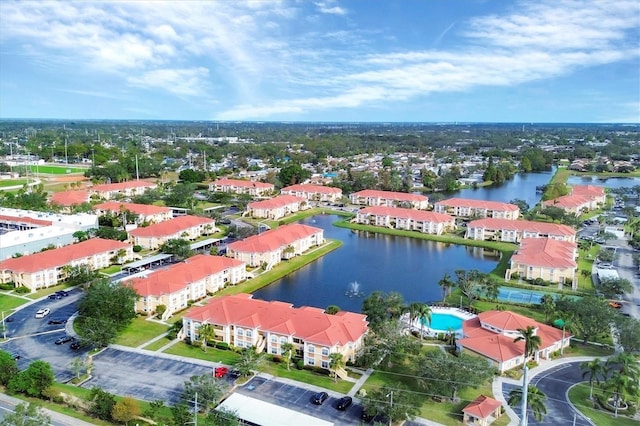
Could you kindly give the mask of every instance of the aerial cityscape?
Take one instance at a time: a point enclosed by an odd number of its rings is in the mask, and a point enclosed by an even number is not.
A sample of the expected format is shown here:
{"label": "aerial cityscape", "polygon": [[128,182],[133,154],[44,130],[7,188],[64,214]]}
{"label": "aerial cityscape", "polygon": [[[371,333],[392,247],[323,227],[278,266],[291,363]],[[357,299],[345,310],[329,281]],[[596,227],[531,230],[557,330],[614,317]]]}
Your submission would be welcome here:
{"label": "aerial cityscape", "polygon": [[398,1],[226,1],[203,2],[0,2],[0,395],[0,425],[529,425],[637,425],[640,421],[640,179],[640,4],[629,1],[444,2]]}

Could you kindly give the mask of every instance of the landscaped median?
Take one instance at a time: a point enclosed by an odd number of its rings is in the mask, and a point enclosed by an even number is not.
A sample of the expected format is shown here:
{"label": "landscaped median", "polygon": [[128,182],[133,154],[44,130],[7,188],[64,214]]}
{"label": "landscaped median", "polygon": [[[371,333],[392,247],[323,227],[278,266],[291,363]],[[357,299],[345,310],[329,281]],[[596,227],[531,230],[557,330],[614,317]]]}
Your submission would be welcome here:
{"label": "landscaped median", "polygon": [[[590,387],[588,382],[582,382],[573,386],[569,389],[568,396],[569,400],[580,412],[591,420],[593,424],[600,425],[614,424],[617,426],[627,426],[638,425],[638,421],[631,418],[620,415],[615,419],[613,413],[600,409],[592,408],[595,402],[589,401]],[[602,392],[594,387],[594,397]]]}

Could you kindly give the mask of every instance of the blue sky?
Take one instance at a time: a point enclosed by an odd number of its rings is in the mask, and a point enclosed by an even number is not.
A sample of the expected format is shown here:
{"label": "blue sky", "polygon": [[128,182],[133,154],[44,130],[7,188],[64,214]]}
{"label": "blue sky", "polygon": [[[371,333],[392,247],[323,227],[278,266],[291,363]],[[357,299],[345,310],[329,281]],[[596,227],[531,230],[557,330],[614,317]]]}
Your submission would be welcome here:
{"label": "blue sky", "polygon": [[640,4],[637,0],[591,1],[531,0],[520,1],[482,0],[333,0],[181,1],[59,2],[2,0],[0,6],[0,118],[143,119],[179,120],[497,122],[640,122]]}

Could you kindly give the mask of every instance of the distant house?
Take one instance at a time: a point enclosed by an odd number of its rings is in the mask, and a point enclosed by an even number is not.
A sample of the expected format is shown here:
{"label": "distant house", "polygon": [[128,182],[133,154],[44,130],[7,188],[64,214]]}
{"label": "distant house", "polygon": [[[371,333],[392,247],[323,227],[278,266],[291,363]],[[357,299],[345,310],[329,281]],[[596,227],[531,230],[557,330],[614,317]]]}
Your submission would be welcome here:
{"label": "distant house", "polygon": [[63,207],[71,207],[76,205],[80,205],[84,203],[88,203],[90,200],[90,192],[87,190],[71,190],[54,193],[50,199],[50,203]]}
{"label": "distant house", "polygon": [[146,249],[155,250],[171,239],[181,239],[194,240],[203,235],[208,235],[217,232],[214,220],[203,217],[186,215],[158,223],[145,227],[140,227],[128,232],[130,242],[135,245],[139,245]]}
{"label": "distant house", "polygon": [[116,216],[127,210],[137,216],[136,224],[151,223],[159,223],[164,221],[173,219],[173,214],[172,209],[165,207],[144,204],[128,203],[112,201],[96,204],[93,208],[96,213],[101,216],[110,213]]}
{"label": "distant house", "polygon": [[234,285],[246,280],[246,266],[244,262],[224,257],[205,255],[196,255],[168,268],[155,271],[142,278],[135,278],[129,281],[139,296],[136,302],[136,312],[149,313],[155,312],[159,305],[163,305],[167,308],[161,319],[168,319],[174,312],[187,308],[189,301],[202,299],[209,293],[214,293],[229,284]]}
{"label": "distant house", "polygon": [[141,195],[148,189],[157,189],[157,184],[148,181],[140,180],[134,180],[136,181],[131,181],[116,183],[95,185],[88,190],[92,195],[95,194],[101,198],[109,200],[119,196],[130,197]]}
{"label": "distant house", "polygon": [[132,259],[133,255],[132,246],[123,242],[98,238],[94,238],[79,243],[15,258],[11,258],[0,262],[0,283],[14,282],[16,287],[24,286],[33,291],[57,285],[67,278],[68,268],[86,264],[93,270],[105,268],[114,263],[114,257],[119,262],[125,262]]}
{"label": "distant house", "polygon": [[520,220],[486,218],[472,221],[468,223],[465,238],[479,240],[491,240],[518,243],[525,238],[547,238],[564,241],[575,242],[576,231],[572,227],[565,225],[552,223]]}
{"label": "distant house", "polygon": [[215,192],[224,192],[238,194],[248,194],[255,197],[260,197],[267,196],[273,193],[276,187],[273,184],[255,181],[246,180],[221,178],[209,184],[209,190]]}
{"label": "distant house", "polygon": [[227,256],[243,261],[253,268],[266,264],[268,269],[281,262],[282,259],[289,259],[301,254],[313,247],[324,244],[323,229],[296,223],[287,225],[232,243],[227,246]]}
{"label": "distant house", "polygon": [[439,201],[434,204],[434,211],[440,213],[445,213],[456,217],[469,218],[473,217],[490,218],[496,218],[514,220],[518,218],[520,214],[519,206],[513,204],[500,202],[471,199],[455,198],[451,198],[445,200]]}
{"label": "distant house", "polygon": [[446,214],[404,208],[376,206],[374,207],[368,207],[358,210],[356,218],[357,223],[379,226],[395,229],[412,230],[424,233],[440,235],[445,232],[455,229],[455,219]]}
{"label": "distant house", "polygon": [[598,208],[602,206],[606,203],[606,194],[603,187],[591,185],[574,185],[571,190],[570,194],[542,202],[543,207],[555,207],[560,208],[568,214],[572,214],[576,216]]}
{"label": "distant house", "polygon": [[[346,362],[353,362],[363,346],[364,338],[368,331],[366,316],[358,313],[341,311],[334,315],[325,314],[323,309],[312,307],[294,308],[292,304],[276,301],[254,300],[250,294],[239,294],[212,298],[206,305],[192,308],[183,316],[183,329],[187,337],[193,342],[199,341],[198,328],[204,324],[211,324],[215,331],[215,342],[223,342],[234,348],[247,348],[254,347],[257,351],[279,356],[284,354],[283,344],[292,343],[296,352],[300,354],[304,365],[329,369],[331,353],[341,353]],[[346,376],[346,372],[341,371],[340,376]]]}
{"label": "distant house", "polygon": [[531,325],[535,330],[535,334],[541,338],[541,344],[539,348],[533,355],[533,359],[537,362],[550,359],[551,354],[569,346],[572,335],[566,332],[563,340],[563,331],[510,311],[486,311],[473,318],[463,322],[463,338],[456,341],[456,345],[461,352],[469,351],[487,358],[496,369],[501,373],[519,366],[525,362],[524,355],[524,341],[513,342],[522,335],[517,329],[525,329]]}
{"label": "distant house", "polygon": [[534,280],[538,278],[562,285],[570,282],[573,290],[577,289],[577,278],[576,274],[577,264],[577,246],[575,242],[562,241],[544,238],[524,238],[519,248],[512,256],[510,260],[510,266],[504,275],[507,280],[511,279],[516,273],[521,279]]}
{"label": "distant house", "polygon": [[281,194],[286,195],[290,195],[305,199],[309,201],[316,201],[334,203],[338,202],[342,197],[342,189],[320,185],[306,184],[299,184],[285,187],[281,189]]}
{"label": "distant house", "polygon": [[501,416],[503,411],[502,407],[502,403],[490,397],[483,395],[481,395],[462,409],[463,415],[463,425],[482,426],[489,426],[493,421]]}
{"label": "distant house", "polygon": [[252,202],[247,205],[247,209],[248,215],[254,218],[262,218],[266,219],[277,220],[288,215],[308,208],[309,206],[308,202],[303,198],[290,195],[281,195],[267,200]]}
{"label": "distant house", "polygon": [[424,209],[428,208],[428,196],[398,192],[374,190],[367,189],[350,194],[349,198],[351,203],[356,205],[373,206],[401,207],[425,210]]}

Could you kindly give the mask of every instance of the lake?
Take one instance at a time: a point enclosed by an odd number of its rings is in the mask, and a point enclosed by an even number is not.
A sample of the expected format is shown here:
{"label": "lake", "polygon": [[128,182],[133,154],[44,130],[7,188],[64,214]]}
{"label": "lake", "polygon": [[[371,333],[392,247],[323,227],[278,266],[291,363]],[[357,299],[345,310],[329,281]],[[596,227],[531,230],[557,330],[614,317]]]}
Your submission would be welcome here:
{"label": "lake", "polygon": [[601,186],[607,188],[611,188],[632,187],[640,184],[640,178],[630,177],[615,177],[603,178],[595,176],[575,176],[573,175],[568,178],[567,184],[572,185],[590,185]]}

